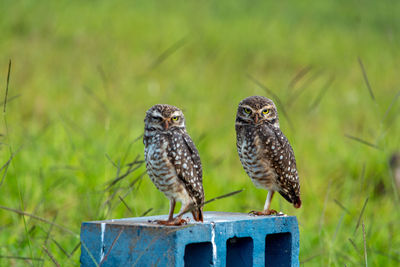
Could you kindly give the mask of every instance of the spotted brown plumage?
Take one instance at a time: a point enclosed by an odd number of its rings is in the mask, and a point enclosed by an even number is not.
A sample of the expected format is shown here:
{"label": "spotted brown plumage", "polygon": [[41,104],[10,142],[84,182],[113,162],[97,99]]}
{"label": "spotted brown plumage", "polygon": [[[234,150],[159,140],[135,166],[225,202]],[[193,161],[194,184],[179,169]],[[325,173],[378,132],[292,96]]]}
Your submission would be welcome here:
{"label": "spotted brown plumage", "polygon": [[[199,154],[192,140],[186,131],[184,115],[179,108],[169,105],[160,104],[152,106],[146,113],[145,122],[145,131],[143,140],[145,147],[145,158],[147,173],[156,187],[170,199],[170,209],[168,221],[159,221],[159,223],[170,225],[178,225],[184,222],[181,218],[184,213],[190,210],[193,216],[196,221],[203,221],[202,207],[204,200],[204,194],[202,182],[202,168]],[[174,220],[173,213],[176,201],[182,202],[182,207],[179,215]]]}
{"label": "spotted brown plumage", "polygon": [[268,215],[277,212],[270,209],[270,205],[274,192],[278,191],[283,197],[297,208],[301,206],[299,179],[293,150],[288,140],[280,129],[277,110],[272,100],[261,96],[251,96],[241,101],[238,107],[235,126],[237,137],[237,148],[240,160],[246,172],[257,187],[263,188],[268,190],[268,194],[263,212],[253,212],[256,214],[260,214]]}

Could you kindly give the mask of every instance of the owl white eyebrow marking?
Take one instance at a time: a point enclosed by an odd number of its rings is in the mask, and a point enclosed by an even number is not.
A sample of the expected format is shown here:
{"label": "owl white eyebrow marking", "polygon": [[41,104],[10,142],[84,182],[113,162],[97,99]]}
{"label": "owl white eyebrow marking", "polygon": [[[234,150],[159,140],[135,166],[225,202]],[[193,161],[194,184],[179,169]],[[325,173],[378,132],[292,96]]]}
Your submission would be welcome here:
{"label": "owl white eyebrow marking", "polygon": [[265,109],[274,109],[274,106],[272,105],[267,105],[263,106],[261,109],[258,110],[261,111]]}
{"label": "owl white eyebrow marking", "polygon": [[156,110],[154,110],[151,114],[152,117],[158,117],[163,118],[162,114],[160,113]]}
{"label": "owl white eyebrow marking", "polygon": [[172,113],[171,116],[172,117],[176,116],[180,116],[181,113],[178,111],[176,111]]}
{"label": "owl white eyebrow marking", "polygon": [[240,105],[241,108],[247,108],[253,111],[254,111],[252,107],[248,105]]}

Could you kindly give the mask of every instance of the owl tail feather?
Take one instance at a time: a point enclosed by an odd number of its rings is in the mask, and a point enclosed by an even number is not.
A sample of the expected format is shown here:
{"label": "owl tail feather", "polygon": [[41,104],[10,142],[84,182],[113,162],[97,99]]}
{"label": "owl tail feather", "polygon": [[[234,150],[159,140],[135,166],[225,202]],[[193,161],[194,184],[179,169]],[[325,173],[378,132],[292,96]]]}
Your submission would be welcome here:
{"label": "owl tail feather", "polygon": [[298,193],[297,195],[293,190],[292,193],[287,194],[289,193],[287,192],[282,190],[278,192],[290,203],[293,203],[293,206],[296,208],[300,208],[302,204],[302,202]]}
{"label": "owl tail feather", "polygon": [[300,208],[302,204],[302,202],[300,198],[298,197],[294,200],[293,205],[295,208]]}
{"label": "owl tail feather", "polygon": [[198,207],[200,208],[194,208],[196,209],[192,210],[192,214],[195,221],[199,221],[203,222],[203,216],[202,207]]}

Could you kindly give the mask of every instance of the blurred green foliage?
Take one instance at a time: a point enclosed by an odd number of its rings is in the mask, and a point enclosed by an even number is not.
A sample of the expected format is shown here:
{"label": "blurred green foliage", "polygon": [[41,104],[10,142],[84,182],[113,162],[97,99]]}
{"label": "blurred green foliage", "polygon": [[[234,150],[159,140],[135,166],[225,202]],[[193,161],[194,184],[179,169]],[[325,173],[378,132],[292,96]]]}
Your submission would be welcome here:
{"label": "blurred green foliage", "polygon": [[[277,194],[271,207],[298,217],[300,228],[300,261],[308,266],[351,266],[365,264],[362,222],[365,226],[367,259],[371,266],[398,266],[400,260],[399,195],[392,181],[388,160],[391,153],[400,149],[400,105],[398,100],[400,61],[400,1],[80,1],[4,1],[0,1],[0,64],[1,102],[5,95],[8,60],[13,60],[7,106],[0,123],[0,165],[4,164],[14,154],[10,164],[2,168],[0,179],[0,205],[28,212],[71,229],[75,235],[29,217],[0,209],[0,266],[54,265],[42,246],[63,266],[79,265],[79,250],[68,257],[79,241],[79,228],[82,221],[139,216],[152,207],[150,214],[165,214],[168,210],[168,200],[154,187],[141,166],[109,189],[106,184],[129,169],[128,163],[143,159],[143,146],[141,139],[145,111],[155,103],[168,103],[183,108],[187,121],[187,127],[201,154],[204,172],[204,186],[207,199],[243,188],[239,195],[210,203],[204,210],[243,212],[262,208],[267,192],[254,187],[240,165],[235,146],[234,120],[238,102],[249,95],[265,95],[279,102],[281,127],[294,147],[301,180],[303,207],[297,211]],[[371,99],[359,60],[363,65],[375,98]],[[344,136],[356,137],[379,147],[375,148]],[[8,258],[14,256],[42,259],[34,261]],[[123,196],[129,210],[119,199]],[[361,212],[367,198],[365,210]]]}

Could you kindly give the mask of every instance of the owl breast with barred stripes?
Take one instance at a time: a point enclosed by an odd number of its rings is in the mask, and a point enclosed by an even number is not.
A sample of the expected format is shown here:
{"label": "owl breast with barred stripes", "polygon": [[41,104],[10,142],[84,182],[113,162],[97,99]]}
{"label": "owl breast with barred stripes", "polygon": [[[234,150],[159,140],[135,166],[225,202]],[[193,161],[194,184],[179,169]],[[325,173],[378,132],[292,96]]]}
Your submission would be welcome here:
{"label": "owl breast with barred stripes", "polygon": [[269,215],[277,212],[274,210],[270,209],[270,204],[275,191],[279,192],[287,201],[293,204],[296,209],[301,206],[299,177],[296,166],[296,162],[293,150],[286,137],[280,130],[277,110],[272,100],[261,96],[251,96],[241,101],[238,107],[235,126],[237,137],[237,148],[240,160],[246,172],[256,186],[268,190],[268,194],[263,212],[252,212],[257,215]]}
{"label": "owl breast with barred stripes", "polygon": [[[186,131],[184,115],[179,108],[169,105],[160,104],[152,106],[146,113],[145,122],[145,131],[143,140],[145,147],[145,159],[147,172],[152,181],[159,190],[164,193],[170,201],[170,210],[168,220],[164,221],[158,221],[158,223],[169,225],[179,225],[185,222],[181,216],[186,212],[191,211],[196,221],[203,221],[202,207],[204,200],[204,194],[202,182],[202,168],[199,154],[192,140]],[[177,201],[182,203],[181,211],[177,217],[173,219],[173,214],[176,202]]]}

